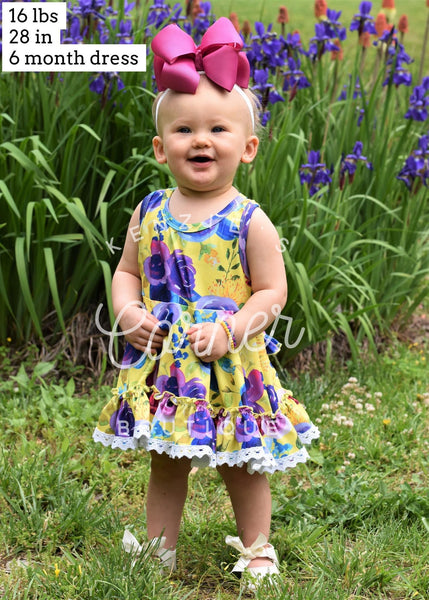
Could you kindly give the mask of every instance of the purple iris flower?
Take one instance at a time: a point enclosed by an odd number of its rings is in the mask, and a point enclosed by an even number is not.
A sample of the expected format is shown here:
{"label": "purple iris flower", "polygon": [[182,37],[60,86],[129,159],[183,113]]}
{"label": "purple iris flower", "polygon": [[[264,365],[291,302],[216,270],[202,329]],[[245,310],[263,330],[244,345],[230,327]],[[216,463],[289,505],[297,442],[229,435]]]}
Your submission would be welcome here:
{"label": "purple iris flower", "polygon": [[284,71],[284,78],[283,91],[291,90],[290,100],[292,100],[296,93],[296,89],[303,89],[311,86],[310,82],[307,79],[303,72],[300,68],[300,63],[296,61],[291,57],[287,59],[288,70]]}
{"label": "purple iris flower", "polygon": [[302,185],[307,184],[310,196],[315,194],[323,187],[330,184],[332,180],[331,176],[332,170],[327,168],[325,163],[320,162],[320,151],[309,151],[308,156],[308,162],[302,165],[301,165],[299,174],[301,183]]}
{"label": "purple iris flower", "polygon": [[101,8],[105,5],[105,0],[79,0],[78,4],[71,7],[74,14],[78,14],[85,18],[89,17],[90,15],[94,15],[99,18],[104,19],[105,17],[99,12]]}
{"label": "purple iris flower", "polygon": [[[88,28],[86,26],[81,35],[81,22],[78,16],[73,16],[70,21],[68,29],[66,32],[66,37],[62,38],[62,43],[68,43],[75,44],[83,42],[83,40],[87,33]],[[64,31],[62,29],[61,34],[63,35]]]}
{"label": "purple iris flower", "polygon": [[277,67],[283,66],[287,55],[287,51],[284,39],[280,36],[278,38],[276,33],[272,31],[272,23],[268,26],[266,32],[264,25],[257,21],[255,24],[256,35],[251,35],[251,44],[250,48],[247,52],[247,57],[249,61],[251,69],[251,74],[254,75],[255,70],[267,68],[274,74]]}
{"label": "purple iris flower", "polygon": [[202,37],[210,25],[214,22],[215,18],[211,11],[211,2],[200,2],[200,12],[195,19],[193,23],[192,30],[192,36],[196,44],[200,44]]}
{"label": "purple iris flower", "polygon": [[[362,96],[360,81],[359,77],[357,76],[354,89],[353,92],[353,99],[361,98]],[[350,82],[349,84],[344,84],[343,89],[338,98],[339,102],[341,100],[345,100],[347,99],[350,86]],[[351,76],[349,76],[349,80],[351,81]]]}
{"label": "purple iris flower", "polygon": [[329,51],[338,51],[341,49],[332,41],[329,29],[326,27],[324,22],[315,24],[315,36],[310,40],[310,44],[308,52],[309,57],[314,61],[316,60],[320,60],[323,54]]}
{"label": "purple iris flower", "polygon": [[429,187],[429,130],[427,135],[422,135],[419,139],[418,146],[406,160],[404,165],[397,177],[397,179],[402,180],[410,191],[412,189],[414,181],[419,180],[425,187]]}
{"label": "purple iris flower", "polygon": [[110,99],[114,91],[115,87],[117,91],[123,90],[125,86],[123,82],[117,73],[104,72],[106,73],[99,73],[97,77],[93,77],[90,82],[89,86],[90,90],[95,92],[101,96],[101,100],[102,108],[104,108],[107,100]]}
{"label": "purple iris flower", "polygon": [[273,103],[284,100],[279,94],[275,95],[275,89],[273,84],[269,82],[269,72],[268,68],[255,70],[254,77],[255,84],[251,89],[259,92],[258,96],[261,102],[262,106],[266,106],[267,101]]}
{"label": "purple iris flower", "polygon": [[146,21],[147,25],[153,25],[156,29],[160,28],[164,21],[168,19],[170,13],[170,9],[169,5],[164,3],[163,0],[155,0],[154,4],[150,6]]}
{"label": "purple iris flower", "polygon": [[359,7],[359,13],[354,15],[350,27],[350,31],[357,31],[360,38],[363,32],[367,32],[374,35],[376,32],[374,21],[374,18],[369,14],[371,10],[372,6],[372,2],[366,1],[362,1]]}
{"label": "purple iris flower", "polygon": [[340,173],[340,189],[344,188],[346,174],[348,174],[349,183],[352,183],[356,172],[358,161],[363,162],[368,169],[371,170],[373,169],[372,163],[366,159],[368,158],[362,155],[363,145],[361,141],[357,141],[354,146],[352,153],[348,154],[341,162]]}
{"label": "purple iris flower", "polygon": [[121,21],[119,25],[119,32],[117,35],[121,44],[132,44],[133,42],[132,27],[132,22],[130,21]]}
{"label": "purple iris flower", "polygon": [[334,10],[328,8],[327,11],[326,20],[323,21],[326,31],[328,35],[331,39],[337,38],[343,42],[347,36],[345,27],[342,27],[339,21],[339,17],[341,16],[341,11],[338,12]]}
{"label": "purple iris flower", "polygon": [[414,87],[413,91],[410,97],[410,103],[408,111],[404,116],[407,119],[411,119],[417,121],[425,121],[428,117],[429,95],[429,77],[424,77],[421,85]]}

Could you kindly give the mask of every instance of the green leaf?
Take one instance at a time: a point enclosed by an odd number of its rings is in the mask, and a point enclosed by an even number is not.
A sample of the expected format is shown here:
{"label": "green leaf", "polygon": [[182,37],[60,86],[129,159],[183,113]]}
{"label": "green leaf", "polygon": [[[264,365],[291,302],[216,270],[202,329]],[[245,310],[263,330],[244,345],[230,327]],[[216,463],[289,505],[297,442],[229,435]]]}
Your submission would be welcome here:
{"label": "green leaf", "polygon": [[0,190],[7,203],[11,209],[17,216],[20,220],[21,216],[21,215],[17,206],[7,186],[5,181],[2,179],[0,179]]}
{"label": "green leaf", "polygon": [[25,246],[25,241],[23,237],[18,237],[15,241],[15,248],[16,268],[20,284],[21,291],[23,298],[31,317],[33,325],[42,340],[43,336],[40,321],[32,296],[26,266],[24,246]]}
{"label": "green leaf", "polygon": [[47,276],[52,298],[60,325],[63,332],[66,336],[66,329],[64,319],[62,312],[61,302],[59,296],[57,283],[55,269],[55,264],[52,249],[46,246],[43,250],[44,250],[45,259]]}

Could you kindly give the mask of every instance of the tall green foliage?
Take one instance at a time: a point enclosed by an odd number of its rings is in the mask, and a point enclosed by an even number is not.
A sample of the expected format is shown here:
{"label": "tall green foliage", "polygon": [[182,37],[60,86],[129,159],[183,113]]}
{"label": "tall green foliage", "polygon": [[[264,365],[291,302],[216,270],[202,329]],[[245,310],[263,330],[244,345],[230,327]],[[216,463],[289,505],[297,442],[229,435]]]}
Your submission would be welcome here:
{"label": "tall green foliage", "polygon": [[[288,321],[282,320],[275,335],[286,338],[286,356],[291,356],[304,346],[329,337],[333,331],[345,331],[354,355],[363,336],[373,341],[375,329],[388,330],[395,319],[406,319],[427,292],[428,254],[427,187],[414,185],[410,192],[396,177],[420,136],[427,131],[427,124],[404,120],[411,88],[383,85],[386,67],[377,62],[374,49],[374,65],[362,71],[358,60],[349,72],[351,62],[332,62],[327,54],[318,63],[303,62],[303,69],[312,85],[273,107],[254,165],[239,170],[236,181],[239,190],[258,200],[278,227],[289,280]],[[105,300],[109,306],[111,273],[117,262],[131,211],[148,191],[172,183],[167,169],[155,162],[152,155],[152,66],[149,52],[147,73],[123,73],[124,89],[102,97],[89,90],[89,74],[76,73],[50,74],[42,73],[0,75],[0,342],[9,337],[20,342],[35,336],[43,341],[46,316],[54,314],[58,330],[65,332],[68,318]],[[311,196],[298,176],[310,150],[321,152],[321,159],[332,172],[332,185]],[[340,183],[341,162],[359,140],[363,145],[363,152],[374,165],[371,172],[358,162],[355,179]],[[140,43],[145,35],[145,15],[138,11],[135,21],[135,41]],[[353,98],[353,88],[359,76],[363,98]],[[345,101],[337,99],[344,84],[349,86]],[[272,82],[282,86],[279,73]]]}

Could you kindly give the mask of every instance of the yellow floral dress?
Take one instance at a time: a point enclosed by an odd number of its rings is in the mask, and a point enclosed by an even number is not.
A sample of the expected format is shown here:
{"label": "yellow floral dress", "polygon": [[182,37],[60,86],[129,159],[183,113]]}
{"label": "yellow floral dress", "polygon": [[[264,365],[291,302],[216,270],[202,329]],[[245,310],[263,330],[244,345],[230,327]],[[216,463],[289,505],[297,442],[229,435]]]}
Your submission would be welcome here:
{"label": "yellow floral dress", "polygon": [[306,460],[309,455],[303,446],[319,436],[319,431],[311,422],[303,405],[293,398],[292,393],[282,387],[268,355],[279,350],[278,342],[263,333],[257,335],[236,351],[229,352],[218,361],[204,362],[193,353],[186,334],[191,324],[224,319],[238,311],[252,294],[246,259],[246,239],[251,216],[258,204],[239,194],[223,210],[201,223],[192,224],[176,221],[169,211],[169,201],[173,188],[150,193],[142,202],[140,215],[139,262],[142,284],[142,300],[146,308],[154,314],[168,333],[157,356],[147,355],[127,344],[117,384],[111,399],[101,413],[93,438],[104,445],[126,449],[144,448],[149,451],[168,454],[172,458],[190,457],[194,466],[246,465],[249,472],[272,472],[286,469]]}

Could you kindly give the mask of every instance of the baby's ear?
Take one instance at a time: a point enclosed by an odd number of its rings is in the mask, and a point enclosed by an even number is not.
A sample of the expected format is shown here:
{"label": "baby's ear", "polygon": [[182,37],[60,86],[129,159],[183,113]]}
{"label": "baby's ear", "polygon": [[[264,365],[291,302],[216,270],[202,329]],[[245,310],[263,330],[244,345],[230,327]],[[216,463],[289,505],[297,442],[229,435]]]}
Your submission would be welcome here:
{"label": "baby's ear", "polygon": [[167,162],[167,158],[164,149],[162,138],[159,136],[155,136],[152,141],[152,142],[155,158],[159,164],[164,164]]}
{"label": "baby's ear", "polygon": [[251,135],[247,140],[245,148],[241,158],[241,162],[245,163],[249,163],[253,161],[257,153],[259,144],[259,138],[255,135]]}

